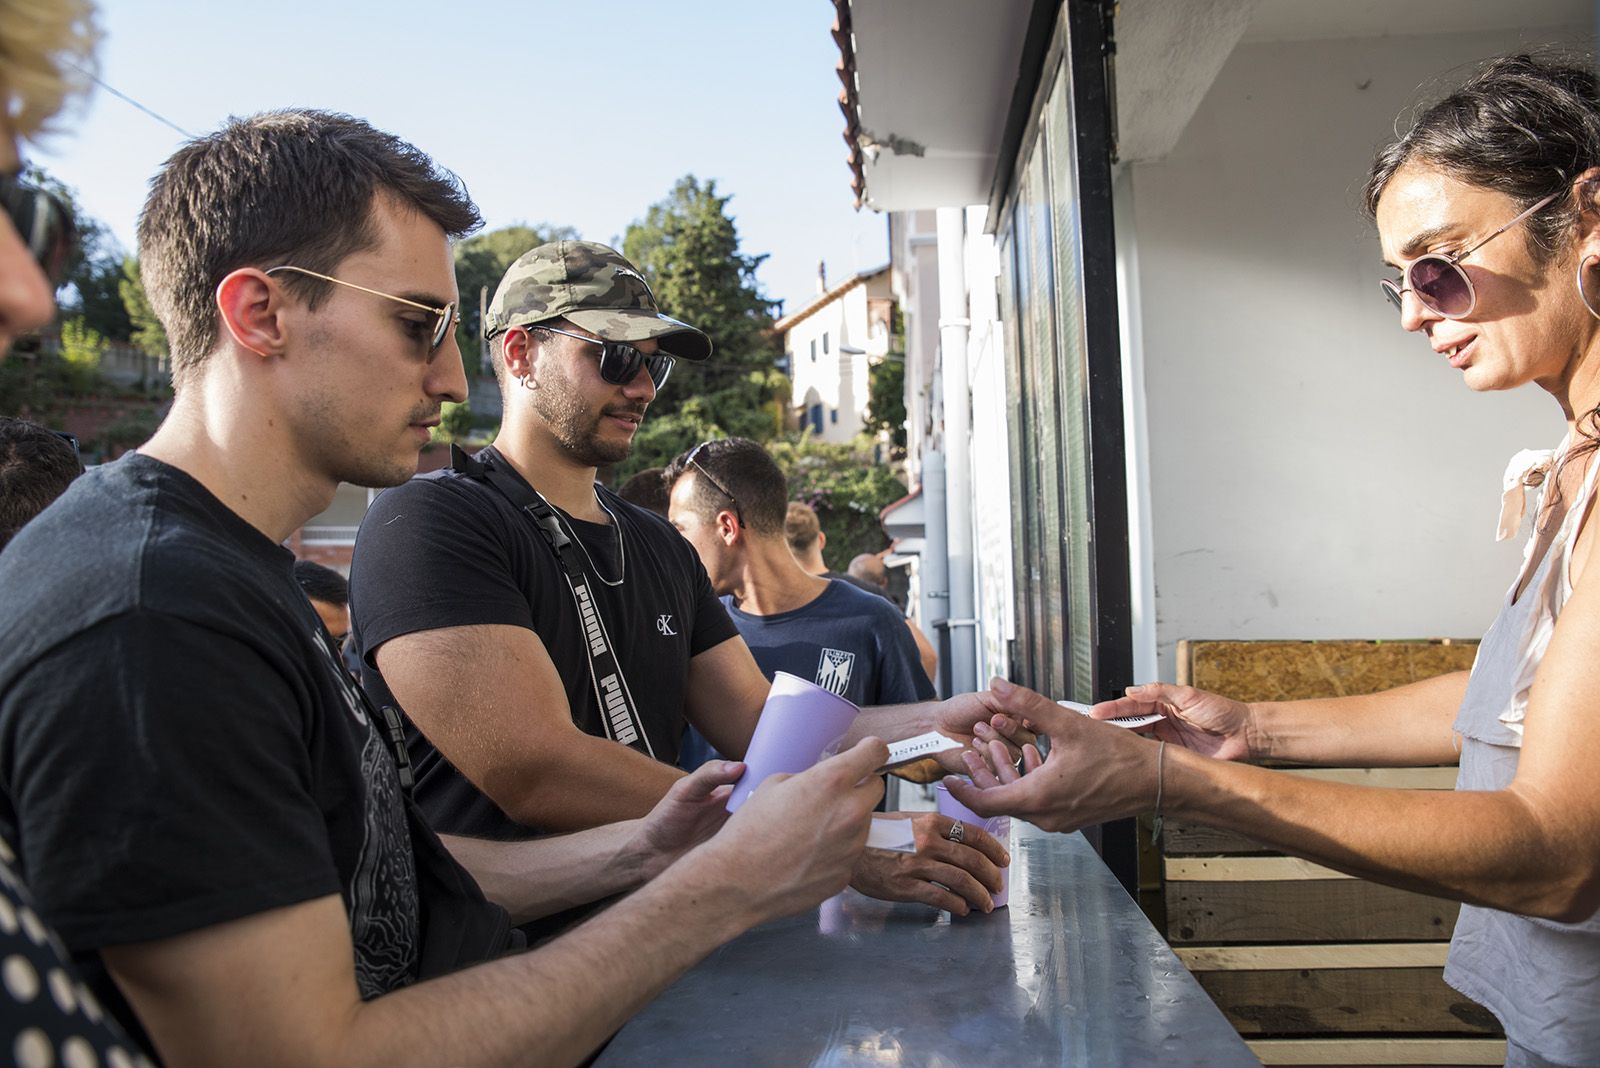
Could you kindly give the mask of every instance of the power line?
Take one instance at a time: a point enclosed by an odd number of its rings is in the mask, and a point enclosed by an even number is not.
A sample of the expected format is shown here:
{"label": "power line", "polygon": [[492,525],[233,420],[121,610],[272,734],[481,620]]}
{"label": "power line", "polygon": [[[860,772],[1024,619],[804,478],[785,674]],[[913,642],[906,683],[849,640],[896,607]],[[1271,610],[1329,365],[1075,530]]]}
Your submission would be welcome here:
{"label": "power line", "polygon": [[195,136],[158,113],[110,85],[90,71],[69,61],[65,64],[88,78],[98,86],[142,112],[187,138],[192,140]]}

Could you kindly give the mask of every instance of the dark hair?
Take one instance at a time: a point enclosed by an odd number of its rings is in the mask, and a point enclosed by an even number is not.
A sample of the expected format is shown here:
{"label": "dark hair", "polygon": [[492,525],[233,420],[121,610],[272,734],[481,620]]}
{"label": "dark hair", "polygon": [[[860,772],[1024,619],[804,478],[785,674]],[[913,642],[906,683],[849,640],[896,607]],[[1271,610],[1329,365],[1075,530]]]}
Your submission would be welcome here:
{"label": "dark hair", "polygon": [[19,530],[55,500],[82,471],[79,457],[67,440],[56,432],[21,419],[0,417],[0,548],[4,547]]}
{"label": "dark hair", "polygon": [[668,513],[669,491],[664,479],[665,467],[653,467],[638,472],[623,483],[616,491],[618,496],[640,507],[665,517]]}
{"label": "dark hair", "polygon": [[[386,193],[439,225],[453,239],[471,232],[482,222],[461,181],[410,144],[350,116],[312,110],[283,110],[230,121],[215,133],[185,144],[166,162],[153,181],[137,227],[141,269],[149,297],[172,345],[174,383],[181,387],[214,347],[218,330],[214,292],[223,277],[241,267],[292,264],[330,275],[347,256],[374,247],[379,240],[372,221],[378,195]],[[329,283],[296,274],[283,283],[314,307],[332,288]]]}
{"label": "dark hair", "polygon": [[786,539],[792,551],[797,554],[808,553],[817,542],[821,532],[820,523],[815,511],[812,507],[802,502],[792,501],[787,506],[784,526]]}
{"label": "dark hair", "polygon": [[336,570],[311,561],[297,559],[293,566],[294,578],[308,599],[345,607],[349,601],[348,583],[345,577]]}
{"label": "dark hair", "polygon": [[[784,474],[761,444],[742,438],[727,438],[709,442],[674,459],[667,467],[663,481],[672,488],[683,475],[709,473],[734,499],[745,524],[758,535],[775,536],[784,533],[788,501]],[[696,477],[694,503],[702,518],[710,518],[733,503],[705,477]],[[691,453],[696,457],[694,466],[687,462]]]}
{"label": "dark hair", "polygon": [[[1591,66],[1586,62],[1520,54],[1497,58],[1484,64],[1465,84],[1425,110],[1407,133],[1377,154],[1364,191],[1364,208],[1373,218],[1387,184],[1401,167],[1413,161],[1432,166],[1466,183],[1505,193],[1523,209],[1566,187],[1586,171],[1600,165],[1600,88]],[[1525,241],[1536,263],[1548,264],[1576,231],[1581,213],[1592,208],[1591,199],[1575,205],[1572,197],[1559,197],[1525,221]],[[1572,462],[1600,447],[1600,406],[1580,418],[1577,428],[1584,439],[1568,451],[1562,463]],[[1554,480],[1555,493],[1560,493],[1560,479]]]}
{"label": "dark hair", "polygon": [[[1371,217],[1390,179],[1405,164],[1420,161],[1464,182],[1505,193],[1524,209],[1566,186],[1591,167],[1600,166],[1600,95],[1595,74],[1586,64],[1521,54],[1491,59],[1459,88],[1425,110],[1408,132],[1376,155],[1364,192],[1364,207]],[[1560,252],[1565,237],[1573,232],[1581,209],[1568,198],[1559,198],[1526,221],[1527,242],[1537,261],[1544,264]]]}

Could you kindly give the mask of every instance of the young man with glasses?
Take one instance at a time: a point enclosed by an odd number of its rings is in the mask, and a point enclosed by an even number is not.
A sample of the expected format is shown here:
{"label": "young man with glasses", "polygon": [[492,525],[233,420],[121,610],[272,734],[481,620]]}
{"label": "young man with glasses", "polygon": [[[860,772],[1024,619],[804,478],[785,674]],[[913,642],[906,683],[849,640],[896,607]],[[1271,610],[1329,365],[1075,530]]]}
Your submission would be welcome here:
{"label": "young man with glasses", "polygon": [[[755,923],[810,906],[844,885],[864,842],[886,746],[871,739],[808,772],[761,791],[729,821],[722,804],[742,766],[719,763],[682,782],[642,819],[556,840],[510,843],[438,838],[415,813],[397,725],[370,706],[339,665],[329,635],[296,584],[283,539],[330,502],[340,481],[379,486],[407,479],[443,401],[464,398],[465,374],[447,319],[457,297],[450,240],[476,227],[479,216],[458,181],[413,147],[348,116],[293,110],[241,120],[183,146],[156,176],[138,228],[146,283],[172,345],[177,396],[169,418],[139,451],[87,473],[0,555],[8,611],[0,619],[0,832],[99,1000],[171,1065],[294,1065],[576,1063],[705,952]],[[568,937],[518,956],[507,922],[632,889],[650,882]],[[802,849],[779,832],[799,822],[812,834]]]}
{"label": "young man with glasses", "polygon": [[[712,348],[703,332],[662,312],[641,272],[610,247],[563,240],[531,249],[508,268],[485,320],[503,400],[503,422],[494,446],[380,495],[362,523],[352,562],[352,611],[370,693],[405,713],[420,802],[436,826],[453,833],[512,838],[591,827],[647,812],[683,774],[675,765],[686,720],[724,754],[743,755],[770,686],[714,592],[696,553],[663,518],[634,507],[596,482],[597,468],[626,458],[649,406],[677,359],[705,360]],[[861,727],[892,740],[941,729],[964,740],[994,712],[979,695],[967,695],[942,705],[927,703],[868,712]],[[926,885],[895,882],[896,896],[921,901]]]}

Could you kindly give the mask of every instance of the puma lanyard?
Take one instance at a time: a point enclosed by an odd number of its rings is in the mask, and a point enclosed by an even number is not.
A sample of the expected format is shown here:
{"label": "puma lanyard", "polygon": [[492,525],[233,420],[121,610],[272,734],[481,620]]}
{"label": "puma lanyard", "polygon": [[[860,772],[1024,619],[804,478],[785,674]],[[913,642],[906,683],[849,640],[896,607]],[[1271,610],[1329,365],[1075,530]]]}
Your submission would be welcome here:
{"label": "puma lanyard", "polygon": [[625,677],[616,658],[612,640],[592,591],[589,577],[576,558],[572,541],[554,508],[535,491],[509,470],[509,465],[491,445],[472,457],[455,445],[450,446],[452,471],[487,483],[528,518],[557,559],[571,593],[581,625],[593,690],[607,737],[651,756],[655,755]]}

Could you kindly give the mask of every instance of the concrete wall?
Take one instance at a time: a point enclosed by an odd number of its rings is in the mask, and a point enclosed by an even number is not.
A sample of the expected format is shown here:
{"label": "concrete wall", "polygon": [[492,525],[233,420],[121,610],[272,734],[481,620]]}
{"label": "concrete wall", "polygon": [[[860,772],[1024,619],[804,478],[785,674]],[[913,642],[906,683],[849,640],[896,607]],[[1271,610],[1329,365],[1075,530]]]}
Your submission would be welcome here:
{"label": "concrete wall", "polygon": [[1144,376],[1156,651],[1160,677],[1174,676],[1173,645],[1181,638],[1308,638],[1477,636],[1489,622],[1520,561],[1519,543],[1493,543],[1501,472],[1514,450],[1557,445],[1565,427],[1554,403],[1532,387],[1510,395],[1473,395],[1419,336],[1403,334],[1376,283],[1385,274],[1373,228],[1359,213],[1359,191],[1370,159],[1425,80],[1520,44],[1507,33],[1243,44],[1231,55],[1170,157],[1134,166],[1118,187],[1132,198],[1119,212],[1119,224],[1135,229],[1132,277]]}

